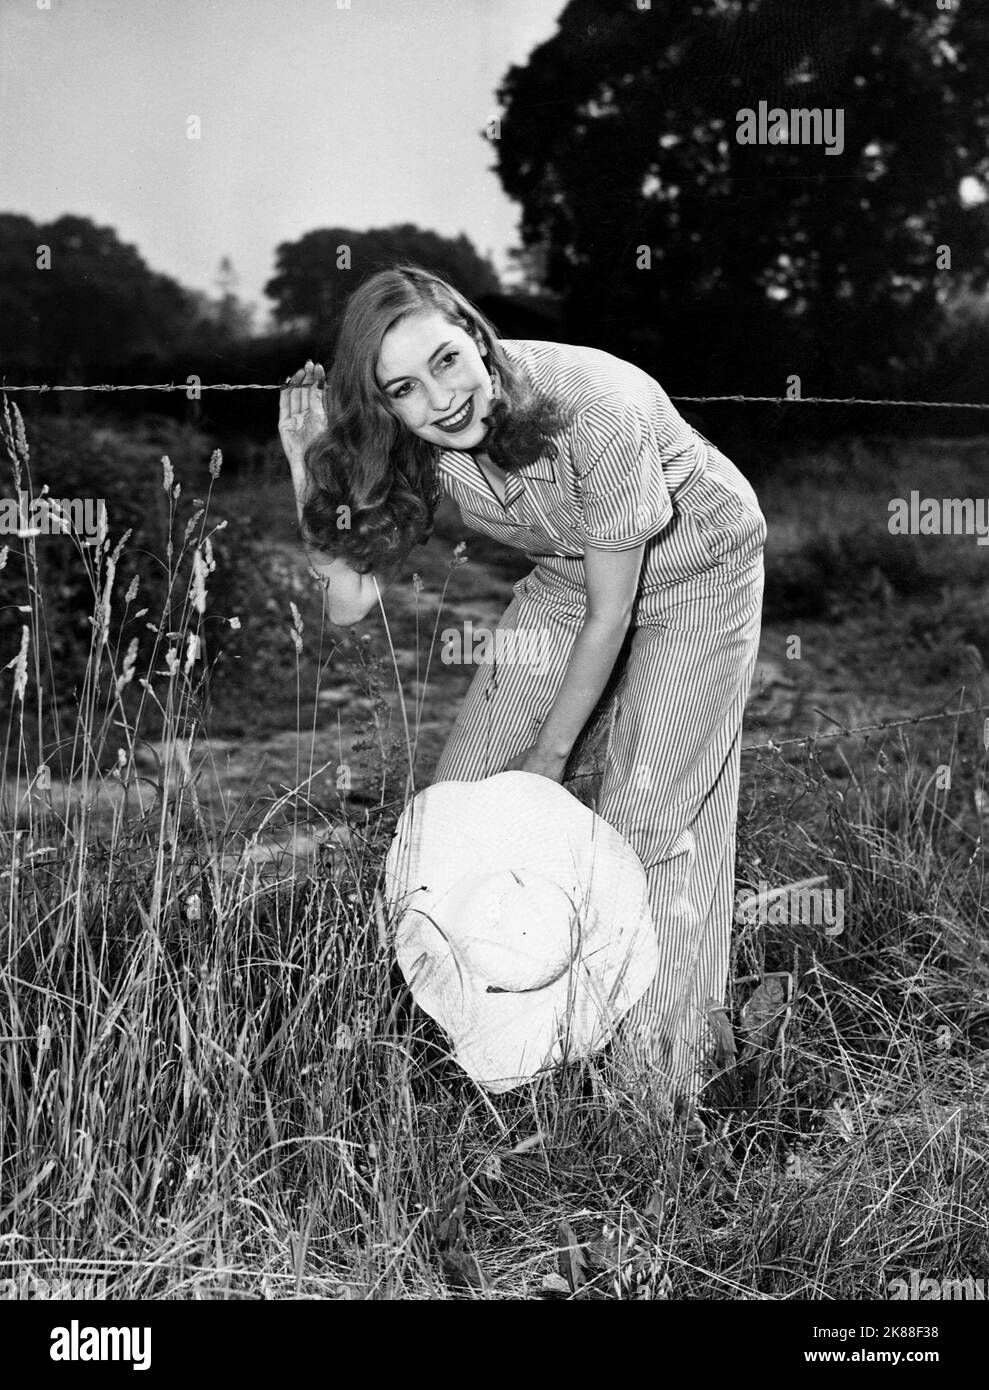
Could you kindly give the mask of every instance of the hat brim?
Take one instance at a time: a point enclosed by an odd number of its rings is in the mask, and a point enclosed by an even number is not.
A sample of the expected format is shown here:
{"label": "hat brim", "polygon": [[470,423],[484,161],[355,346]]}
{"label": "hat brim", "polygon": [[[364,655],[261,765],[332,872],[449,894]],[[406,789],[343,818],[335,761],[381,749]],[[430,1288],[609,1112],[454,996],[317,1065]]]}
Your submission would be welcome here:
{"label": "hat brim", "polygon": [[[569,1057],[581,1057],[605,1045],[622,1015],[645,993],[658,967],[658,950],[644,871],[632,847],[617,831],[558,784],[535,774],[511,772],[469,783],[437,783],[415,797],[401,817],[385,866],[386,898],[401,914],[395,941],[398,960],[417,1004],[438,1022],[451,1039],[455,1060],[480,1084],[493,1093],[513,1089],[561,1059],[561,1041]],[[580,902],[582,947],[575,964],[553,985],[527,992],[489,992],[487,985],[463,970],[455,953],[429,934],[455,938],[457,923],[445,921],[443,904],[468,866],[472,874],[511,868],[530,870],[553,880]]]}
{"label": "hat brim", "polygon": [[[462,970],[456,953],[428,940],[435,926],[414,910],[404,917],[395,941],[398,960],[418,1004],[451,1037],[453,1059],[482,1087],[494,1093],[509,1091],[566,1058],[574,1060],[596,1051],[608,1041],[623,1009],[616,1008],[616,998],[601,996],[600,983],[581,957],[557,980],[541,989],[526,991],[493,991],[475,976]],[[625,981],[617,995],[624,1004],[630,992]]]}

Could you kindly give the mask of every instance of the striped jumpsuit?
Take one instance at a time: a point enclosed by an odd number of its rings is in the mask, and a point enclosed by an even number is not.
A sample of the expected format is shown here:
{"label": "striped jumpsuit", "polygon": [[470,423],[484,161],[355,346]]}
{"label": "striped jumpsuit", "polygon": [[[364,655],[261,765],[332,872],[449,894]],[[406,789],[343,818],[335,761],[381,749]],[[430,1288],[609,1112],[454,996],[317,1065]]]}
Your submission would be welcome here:
{"label": "striped jumpsuit", "polygon": [[519,582],[498,627],[547,634],[544,660],[500,662],[478,667],[436,768],[433,781],[478,779],[496,773],[534,741],[563,677],[586,604],[583,557],[585,537],[597,547],[617,551],[646,542],[625,666],[617,686],[596,811],[627,837],[644,865],[660,948],[660,966],[652,986],[622,1023],[626,1043],[681,1096],[696,1093],[709,1040],[705,1008],[724,1002],[731,936],[741,725],[760,635],[765,525],[754,491],[732,462],[683,420],[658,382],[632,365],[597,349],[533,341],[501,340],[507,357],[571,412],[554,461],[540,458],[508,474],[504,505],[496,496],[470,453],[442,450],[438,466],[441,485],[458,505],[466,525],[525,552],[535,567]]}

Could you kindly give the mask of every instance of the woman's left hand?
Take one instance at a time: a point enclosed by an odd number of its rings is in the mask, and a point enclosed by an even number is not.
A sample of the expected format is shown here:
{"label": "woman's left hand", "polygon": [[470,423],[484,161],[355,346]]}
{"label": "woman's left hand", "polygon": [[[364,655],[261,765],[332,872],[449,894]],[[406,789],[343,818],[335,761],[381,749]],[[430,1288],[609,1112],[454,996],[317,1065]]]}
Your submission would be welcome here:
{"label": "woman's left hand", "polygon": [[283,449],[290,463],[294,465],[301,463],[309,444],[326,430],[328,424],[324,405],[325,373],[323,365],[309,361],[288,380],[280,392],[278,429]]}
{"label": "woman's left hand", "polygon": [[535,773],[549,778],[559,783],[563,781],[566,759],[548,755],[536,746],[532,745],[518,754],[505,765],[504,771],[516,770]]}

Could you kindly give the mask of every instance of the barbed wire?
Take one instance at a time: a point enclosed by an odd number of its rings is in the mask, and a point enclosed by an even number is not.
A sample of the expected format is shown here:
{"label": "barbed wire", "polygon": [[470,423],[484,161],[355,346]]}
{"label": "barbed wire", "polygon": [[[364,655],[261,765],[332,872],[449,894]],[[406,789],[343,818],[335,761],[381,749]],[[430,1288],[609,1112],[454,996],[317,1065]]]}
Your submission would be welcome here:
{"label": "barbed wire", "polygon": [[[898,729],[941,720],[957,719],[963,716],[989,712],[989,703],[968,708],[924,714],[919,713],[899,719],[883,720],[873,724],[857,726],[776,740],[771,739],[764,743],[743,746],[741,751],[742,756],[753,753],[779,752],[786,748],[811,747],[820,743]],[[602,774],[598,771],[579,773],[567,778],[567,782],[576,782],[596,778]]]}
{"label": "barbed wire", "polygon": [[[989,402],[932,401],[849,397],[800,397],[794,398],[782,396],[730,394],[726,395],[671,395],[670,400],[694,403],[716,403],[721,402],[750,403],[882,406],[894,408],[907,407],[933,409],[964,409],[989,410]],[[286,389],[287,384],[251,383],[242,384],[220,383],[206,383],[104,384],[72,385],[50,384],[0,385],[0,390],[43,393],[54,392],[101,392],[154,391],[163,392],[244,391],[248,390],[279,391]]]}
{"label": "barbed wire", "polygon": [[943,720],[960,718],[961,716],[989,712],[989,703],[968,708],[925,714],[919,713],[895,720],[884,720],[868,725],[854,726],[850,728],[840,727],[835,730],[777,740],[769,739],[766,743],[743,746],[742,754],[779,751],[786,747],[809,746],[824,742],[881,732]]}
{"label": "barbed wire", "polygon": [[864,398],[808,397],[751,396],[741,395],[711,395],[701,396],[675,395],[670,400],[701,403],[720,402],[795,404],[823,404],[901,407],[905,406],[938,409],[989,409],[989,402],[955,402]]}

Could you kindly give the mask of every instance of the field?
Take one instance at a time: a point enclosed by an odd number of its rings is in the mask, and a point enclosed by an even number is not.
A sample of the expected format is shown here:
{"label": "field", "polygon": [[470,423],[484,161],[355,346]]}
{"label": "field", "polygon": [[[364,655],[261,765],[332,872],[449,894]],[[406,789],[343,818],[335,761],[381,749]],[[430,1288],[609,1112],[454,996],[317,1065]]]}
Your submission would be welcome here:
{"label": "field", "polygon": [[[984,1280],[989,1272],[989,933],[984,835],[989,822],[986,552],[972,537],[890,536],[888,500],[909,495],[980,496],[986,441],[851,439],[799,453],[754,479],[769,522],[765,634],[747,722],[736,873],[740,890],[822,877],[845,897],[843,931],[772,921],[737,925],[728,1014],[721,1016],[719,1067],[691,1124],[670,1115],[654,1079],[633,1075],[617,1051],[499,1099],[481,1095],[444,1055],[442,1035],[412,1006],[391,957],[380,886],[381,861],[410,786],[425,785],[472,669],[442,664],[436,637],[447,626],[492,624],[525,566],[442,511],[434,538],[385,596],[384,611],[347,635],[327,626],[296,541],[289,483],[275,444],[230,467],[196,434],[154,419],[129,429],[77,419],[60,423],[7,418],[11,493],[32,475],[32,490],[107,496],[110,546],[80,549],[69,537],[5,538],[0,693],[5,743],[0,841],[0,1279],[36,1279],[116,1298],[512,1298],[875,1299],[909,1276]],[[593,791],[593,741],[571,768],[579,795]],[[757,1018],[770,979],[784,991],[779,1012]],[[842,731],[938,714],[938,718],[865,734]]]}

